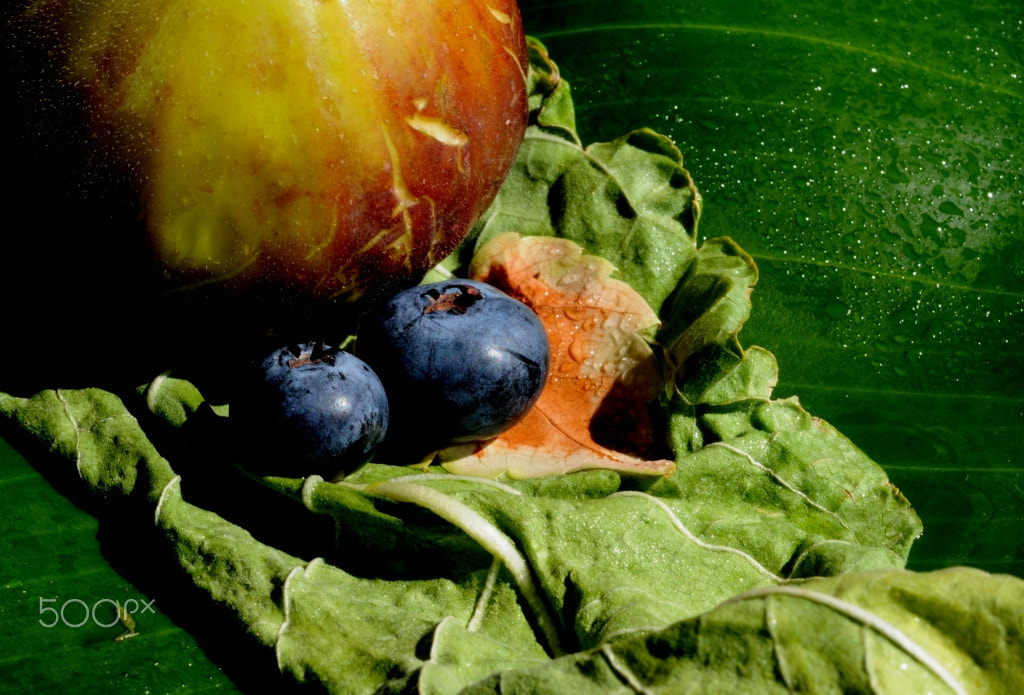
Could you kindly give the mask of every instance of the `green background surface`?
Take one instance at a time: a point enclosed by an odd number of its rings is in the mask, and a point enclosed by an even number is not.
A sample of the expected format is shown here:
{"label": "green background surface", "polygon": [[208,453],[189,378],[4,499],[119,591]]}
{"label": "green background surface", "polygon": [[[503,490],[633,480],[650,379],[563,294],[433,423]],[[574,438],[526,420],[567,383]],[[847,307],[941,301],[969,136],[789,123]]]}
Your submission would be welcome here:
{"label": "green background surface", "polygon": [[[911,570],[967,565],[1024,577],[1024,467],[1018,454],[1024,423],[1019,337],[1024,326],[1024,151],[1018,131],[1024,119],[1024,8],[1018,0],[954,4],[939,2],[831,2],[573,0],[521,3],[527,32],[543,40],[572,86],[583,141],[609,140],[644,125],[672,136],[704,197],[701,238],[729,235],[754,256],[761,272],[742,342],[774,351],[780,364],[779,396],[797,395],[808,410],[830,422],[882,465],[919,512],[926,530],[910,555]],[[6,443],[0,446],[0,692],[42,691],[151,692],[259,691],[275,681],[273,653],[232,652],[241,641],[230,622],[181,587],[146,574],[146,549],[102,529],[88,508],[65,497]],[[98,600],[156,602],[137,617],[139,636],[115,643],[123,627],[40,625],[53,619],[40,605],[66,607],[66,621],[75,625]],[[113,610],[104,602],[97,611],[101,623],[111,623]]]}

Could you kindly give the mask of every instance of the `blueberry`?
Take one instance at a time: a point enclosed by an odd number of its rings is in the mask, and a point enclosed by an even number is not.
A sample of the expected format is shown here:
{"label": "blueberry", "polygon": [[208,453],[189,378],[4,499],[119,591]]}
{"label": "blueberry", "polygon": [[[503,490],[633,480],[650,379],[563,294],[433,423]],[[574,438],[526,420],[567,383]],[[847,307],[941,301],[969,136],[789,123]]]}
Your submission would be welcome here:
{"label": "blueberry", "polygon": [[279,348],[255,363],[240,379],[231,402],[230,419],[250,468],[261,474],[288,477],[301,477],[316,473],[328,479],[351,471],[369,460],[384,437],[389,419],[387,396],[379,379],[365,362],[347,352],[318,343],[306,343]]}
{"label": "blueberry", "polygon": [[507,430],[521,419],[538,398],[547,377],[550,357],[548,338],[540,319],[529,307],[488,284],[466,280],[455,280],[417,286],[398,293],[366,320],[358,333],[355,352],[378,373],[388,394],[391,411],[391,435],[383,447],[389,455],[422,456],[446,445],[490,439]]}

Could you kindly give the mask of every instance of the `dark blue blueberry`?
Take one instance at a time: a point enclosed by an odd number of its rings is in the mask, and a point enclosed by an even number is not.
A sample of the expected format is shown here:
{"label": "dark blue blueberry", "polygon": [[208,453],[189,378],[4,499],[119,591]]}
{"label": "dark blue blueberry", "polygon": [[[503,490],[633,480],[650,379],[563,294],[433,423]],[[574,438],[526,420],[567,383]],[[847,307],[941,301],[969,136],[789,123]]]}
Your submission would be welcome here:
{"label": "dark blue blueberry", "polygon": [[517,423],[538,399],[548,374],[550,350],[546,332],[537,315],[527,306],[488,284],[465,280],[454,280],[412,287],[397,294],[363,324],[356,340],[356,354],[369,363],[385,385],[391,407],[391,425],[385,447],[388,455],[421,456],[446,445],[491,439]]}
{"label": "dark blue blueberry", "polygon": [[230,405],[230,420],[241,443],[247,465],[260,474],[299,478],[316,473],[328,479],[351,471],[369,460],[384,437],[389,421],[387,396],[379,379],[367,364],[350,353],[316,343],[306,343],[277,349],[252,367],[239,383]]}

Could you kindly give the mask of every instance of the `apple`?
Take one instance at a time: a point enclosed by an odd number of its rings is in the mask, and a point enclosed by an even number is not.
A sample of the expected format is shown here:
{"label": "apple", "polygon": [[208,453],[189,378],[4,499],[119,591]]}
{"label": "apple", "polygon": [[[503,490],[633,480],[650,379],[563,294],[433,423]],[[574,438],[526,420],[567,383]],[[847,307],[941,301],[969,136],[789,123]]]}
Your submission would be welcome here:
{"label": "apple", "polygon": [[413,283],[454,249],[495,196],[514,159],[526,126],[526,45],[515,0],[203,0],[43,1],[59,18],[65,79],[83,95],[90,133],[103,157],[129,173],[149,247],[173,287],[220,288],[236,293],[275,296],[286,304],[327,299],[350,303]]}

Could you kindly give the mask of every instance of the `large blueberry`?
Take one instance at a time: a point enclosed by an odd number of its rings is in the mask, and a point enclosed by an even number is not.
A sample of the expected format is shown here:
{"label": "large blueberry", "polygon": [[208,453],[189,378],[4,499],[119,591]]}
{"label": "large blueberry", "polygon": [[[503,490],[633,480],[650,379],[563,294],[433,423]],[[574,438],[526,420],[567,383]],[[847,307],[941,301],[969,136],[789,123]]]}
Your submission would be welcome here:
{"label": "large blueberry", "polygon": [[279,348],[255,363],[240,379],[231,402],[230,420],[240,442],[246,465],[261,474],[300,478],[315,473],[328,478],[348,472],[368,461],[384,437],[389,421],[387,396],[379,379],[365,362],[347,352],[317,343],[306,343]]}
{"label": "large blueberry", "polygon": [[546,332],[537,315],[527,306],[488,284],[466,280],[453,280],[413,287],[398,293],[364,323],[357,337],[355,352],[374,369],[384,384],[390,401],[391,423],[385,448],[388,455],[421,456],[446,445],[494,438],[520,420],[539,397],[549,370],[550,350]]}

